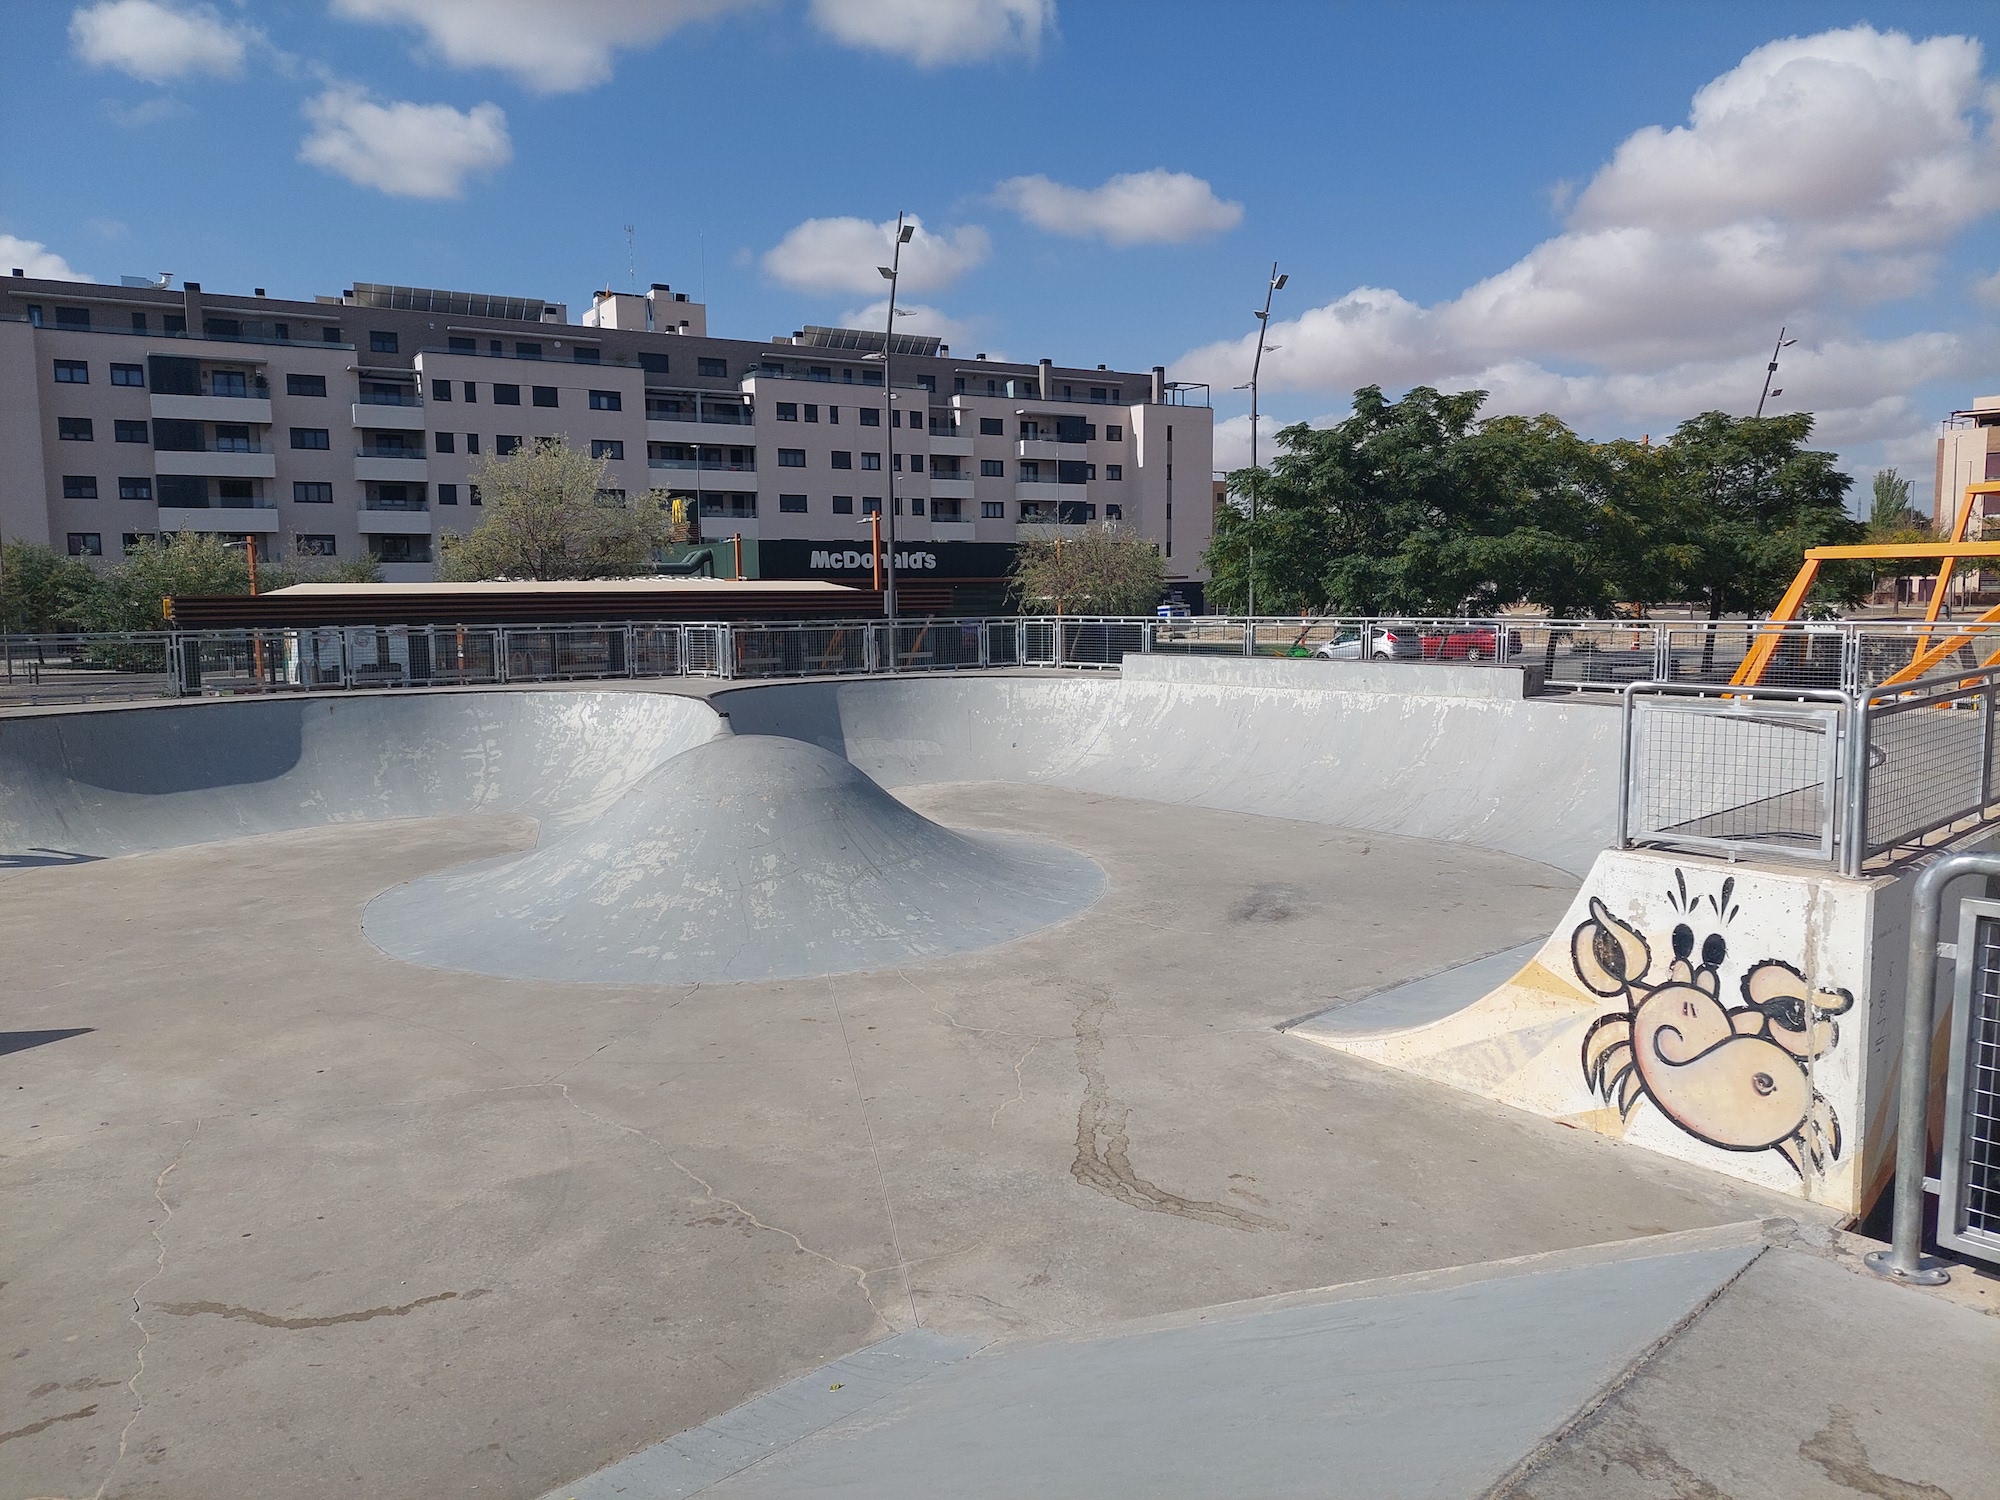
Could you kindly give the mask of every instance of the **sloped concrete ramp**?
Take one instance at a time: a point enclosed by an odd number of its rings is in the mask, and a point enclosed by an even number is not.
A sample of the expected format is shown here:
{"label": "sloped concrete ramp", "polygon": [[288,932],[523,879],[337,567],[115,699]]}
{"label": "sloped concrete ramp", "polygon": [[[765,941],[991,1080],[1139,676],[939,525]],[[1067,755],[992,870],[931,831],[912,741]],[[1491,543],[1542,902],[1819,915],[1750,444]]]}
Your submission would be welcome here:
{"label": "sloped concrete ramp", "polygon": [[1052,845],[948,830],[904,805],[839,756],[794,739],[726,735],[687,750],[654,770],[602,814],[518,859],[428,877],[381,895],[367,909],[363,930],[383,951],[412,962],[504,977],[616,983],[675,984],[777,979],[883,968],[1002,943],[1072,915],[1102,894],[1105,879],[1089,858]]}
{"label": "sloped concrete ramp", "polygon": [[1481,1496],[1512,1475],[1764,1253],[1763,1226],[1750,1224],[1201,1310],[1097,1336],[979,1349],[920,1330],[899,1334],[546,1497],[550,1500],[806,1500],[1019,1500],[1101,1500],[1105,1496],[1200,1497],[1204,1500],[1321,1500],[1332,1495],[1404,1500]]}

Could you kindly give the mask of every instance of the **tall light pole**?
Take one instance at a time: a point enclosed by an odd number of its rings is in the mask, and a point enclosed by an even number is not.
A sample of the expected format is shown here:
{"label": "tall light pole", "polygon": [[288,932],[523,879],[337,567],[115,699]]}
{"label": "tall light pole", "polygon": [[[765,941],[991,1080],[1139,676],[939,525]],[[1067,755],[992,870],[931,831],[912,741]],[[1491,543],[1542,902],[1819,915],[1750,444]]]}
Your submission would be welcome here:
{"label": "tall light pole", "polygon": [[1798,340],[1785,338],[1786,329],[1782,326],[1768,364],[1762,392],[1756,411],[1757,418],[1762,417],[1766,401],[1773,396],[1782,396],[1783,390],[1772,390],[1772,380],[1779,367],[1778,356],[1783,349],[1797,342]]}
{"label": "tall light pole", "polygon": [[905,215],[899,211],[891,265],[877,269],[891,284],[885,326],[885,343],[882,351],[885,405],[891,412],[891,425],[888,443],[890,462],[888,472],[885,524],[887,553],[883,597],[885,617],[893,623],[898,613],[894,561],[896,500],[894,475],[896,467],[893,406],[892,355],[901,248],[913,238],[914,226],[905,224]]}
{"label": "tall light pole", "polygon": [[[1258,400],[1261,356],[1266,350],[1265,338],[1273,295],[1287,283],[1288,275],[1279,273],[1278,266],[1274,261],[1263,309],[1253,313],[1258,322],[1257,346],[1253,361],[1252,377],[1248,387],[1252,398],[1251,459],[1252,475],[1250,501],[1250,520],[1254,527],[1257,515],[1257,500],[1261,477],[1257,474],[1259,413]],[[1250,546],[1249,559],[1247,613],[1254,618],[1255,612],[1254,539]]]}

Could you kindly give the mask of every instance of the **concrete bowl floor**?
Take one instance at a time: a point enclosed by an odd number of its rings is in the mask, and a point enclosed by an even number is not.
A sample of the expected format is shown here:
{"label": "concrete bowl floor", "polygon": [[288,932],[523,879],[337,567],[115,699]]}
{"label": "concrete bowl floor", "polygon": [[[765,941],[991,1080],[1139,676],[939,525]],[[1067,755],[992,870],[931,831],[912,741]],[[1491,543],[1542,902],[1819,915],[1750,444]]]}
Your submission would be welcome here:
{"label": "concrete bowl floor", "polygon": [[0,875],[0,952],[5,952],[0,1250],[0,1496],[537,1495],[894,1331],[916,1326],[977,1337],[1061,1332],[1277,1292],[1796,1211],[1796,1202],[1351,1059],[1274,1030],[1285,1020],[1545,934],[1575,880],[1511,855],[1264,818],[1015,785],[961,783],[900,794],[938,822],[1066,843],[1104,868],[1110,892],[1080,917],[996,948],[887,971],[813,980],[669,988],[502,980],[400,964],[364,940],[361,908],[392,884],[531,844],[528,819],[472,816],[332,827]]}

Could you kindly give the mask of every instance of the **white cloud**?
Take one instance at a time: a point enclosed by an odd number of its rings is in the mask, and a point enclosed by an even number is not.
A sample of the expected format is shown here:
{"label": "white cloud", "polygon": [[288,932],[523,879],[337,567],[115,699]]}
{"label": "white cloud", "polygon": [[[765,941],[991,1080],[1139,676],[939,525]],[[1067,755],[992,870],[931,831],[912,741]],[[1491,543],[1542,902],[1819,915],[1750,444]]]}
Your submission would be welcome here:
{"label": "white cloud", "polygon": [[1095,236],[1120,246],[1148,243],[1181,243],[1236,227],[1244,215],[1241,203],[1218,199],[1207,181],[1184,172],[1171,172],[1163,168],[1116,175],[1092,190],[1058,184],[1042,174],[1006,179],[995,189],[999,200],[1036,226],[1053,233],[1082,238]]}
{"label": "white cloud", "polygon": [[756,4],[758,0],[333,0],[334,13],[351,20],[413,26],[423,33],[433,54],[446,64],[461,68],[490,67],[509,72],[528,88],[545,93],[585,90],[610,78],[615,50],[650,47],[680,28]]}
{"label": "white cloud", "polygon": [[258,36],[254,28],[228,23],[209,5],[176,8],[159,0],[106,0],[73,12],[68,33],[79,57],[91,66],[111,68],[146,82],[161,83],[196,74],[231,77],[241,73],[248,44]]}
{"label": "white cloud", "polygon": [[50,250],[41,242],[24,239],[10,234],[0,233],[0,274],[10,274],[14,268],[20,268],[29,277],[60,280],[93,281],[93,277],[72,268],[62,256]]}
{"label": "white cloud", "polygon": [[2000,271],[1990,275],[1976,279],[1972,287],[1972,294],[1978,302],[1988,307],[2000,308]]}
{"label": "white cloud", "polygon": [[444,104],[420,104],[403,101],[377,103],[356,87],[331,87],[303,107],[314,128],[300,146],[300,159],[365,186],[396,196],[451,199],[460,196],[469,177],[494,171],[512,159],[512,147],[503,110],[488,101],[463,112]]}
{"label": "white cloud", "polygon": [[[980,336],[980,325],[955,318],[937,308],[922,303],[905,303],[899,300],[897,310],[896,333],[935,337],[964,351],[973,350]],[[880,331],[887,319],[888,304],[884,298],[864,307],[843,312],[840,327]],[[994,358],[1004,357],[985,350]]]}
{"label": "white cloud", "polygon": [[1037,55],[1044,30],[1054,30],[1055,0],[812,0],[811,15],[820,29],[841,43],[902,56],[922,67],[971,62],[1005,54]]}
{"label": "white cloud", "polygon": [[[799,289],[867,294],[886,286],[877,268],[890,263],[894,248],[895,220],[874,223],[854,216],[804,220],[761,258],[764,269],[776,279]],[[946,288],[989,257],[991,237],[978,225],[967,225],[934,235],[913,215],[906,221],[916,229],[912,241],[903,247],[899,284],[906,291],[921,292]]]}
{"label": "white cloud", "polygon": [[[1869,442],[1905,433],[1920,419],[1903,394],[1927,381],[1975,377],[2000,345],[1990,330],[1872,340],[1850,332],[1860,311],[1928,290],[1950,240],[2000,207],[2000,156],[1990,115],[2000,93],[1982,78],[1979,43],[1956,36],[1919,41],[1860,27],[1762,46],[1696,94],[1687,126],[1636,131],[1575,195],[1566,230],[1454,298],[1425,306],[1384,287],[1361,287],[1272,327],[1261,373],[1266,393],[1289,389],[1345,394],[1365,383],[1490,388],[1493,411],[1554,411],[1580,426],[1659,431],[1705,407],[1753,410],[1772,336],[1783,322],[1801,341],[1784,355],[1782,410],[1813,409],[1828,442]],[[1256,342],[1248,335],[1186,355],[1184,372],[1224,388],[1246,379]]]}

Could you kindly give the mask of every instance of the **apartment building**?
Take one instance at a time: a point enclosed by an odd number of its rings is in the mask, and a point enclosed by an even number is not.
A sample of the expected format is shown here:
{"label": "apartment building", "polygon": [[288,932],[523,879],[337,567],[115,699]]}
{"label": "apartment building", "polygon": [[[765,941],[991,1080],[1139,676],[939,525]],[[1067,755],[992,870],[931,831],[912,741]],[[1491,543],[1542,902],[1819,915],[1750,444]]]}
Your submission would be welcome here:
{"label": "apartment building", "polygon": [[0,530],[111,565],[144,537],[187,530],[256,537],[262,555],[372,556],[389,582],[430,579],[440,536],[479,522],[478,465],[538,438],[561,436],[607,461],[606,501],[656,489],[689,500],[707,539],[730,538],[747,576],[858,580],[871,571],[869,516],[894,502],[894,528],[910,606],[946,609],[978,592],[926,586],[1003,579],[1023,529],[1121,520],[1160,545],[1176,588],[1198,602],[1209,535],[1212,420],[1204,389],[1173,386],[1160,366],[1143,372],[956,358],[939,340],[898,335],[886,386],[881,332],[810,327],[765,341],[709,337],[705,307],[661,283],[644,294],[600,292],[576,324],[562,303],[363,283],[307,301],[209,293],[198,283],[108,285],[29,279],[18,272],[0,279]]}
{"label": "apartment building", "polygon": [[[1949,534],[1969,485],[2000,481],[2000,395],[1975,397],[1970,409],[1952,413],[1945,423],[1937,445],[1933,523],[1940,531]],[[1994,535],[1981,529],[1988,515],[2000,515],[2000,495],[1976,495],[1970,535]]]}

